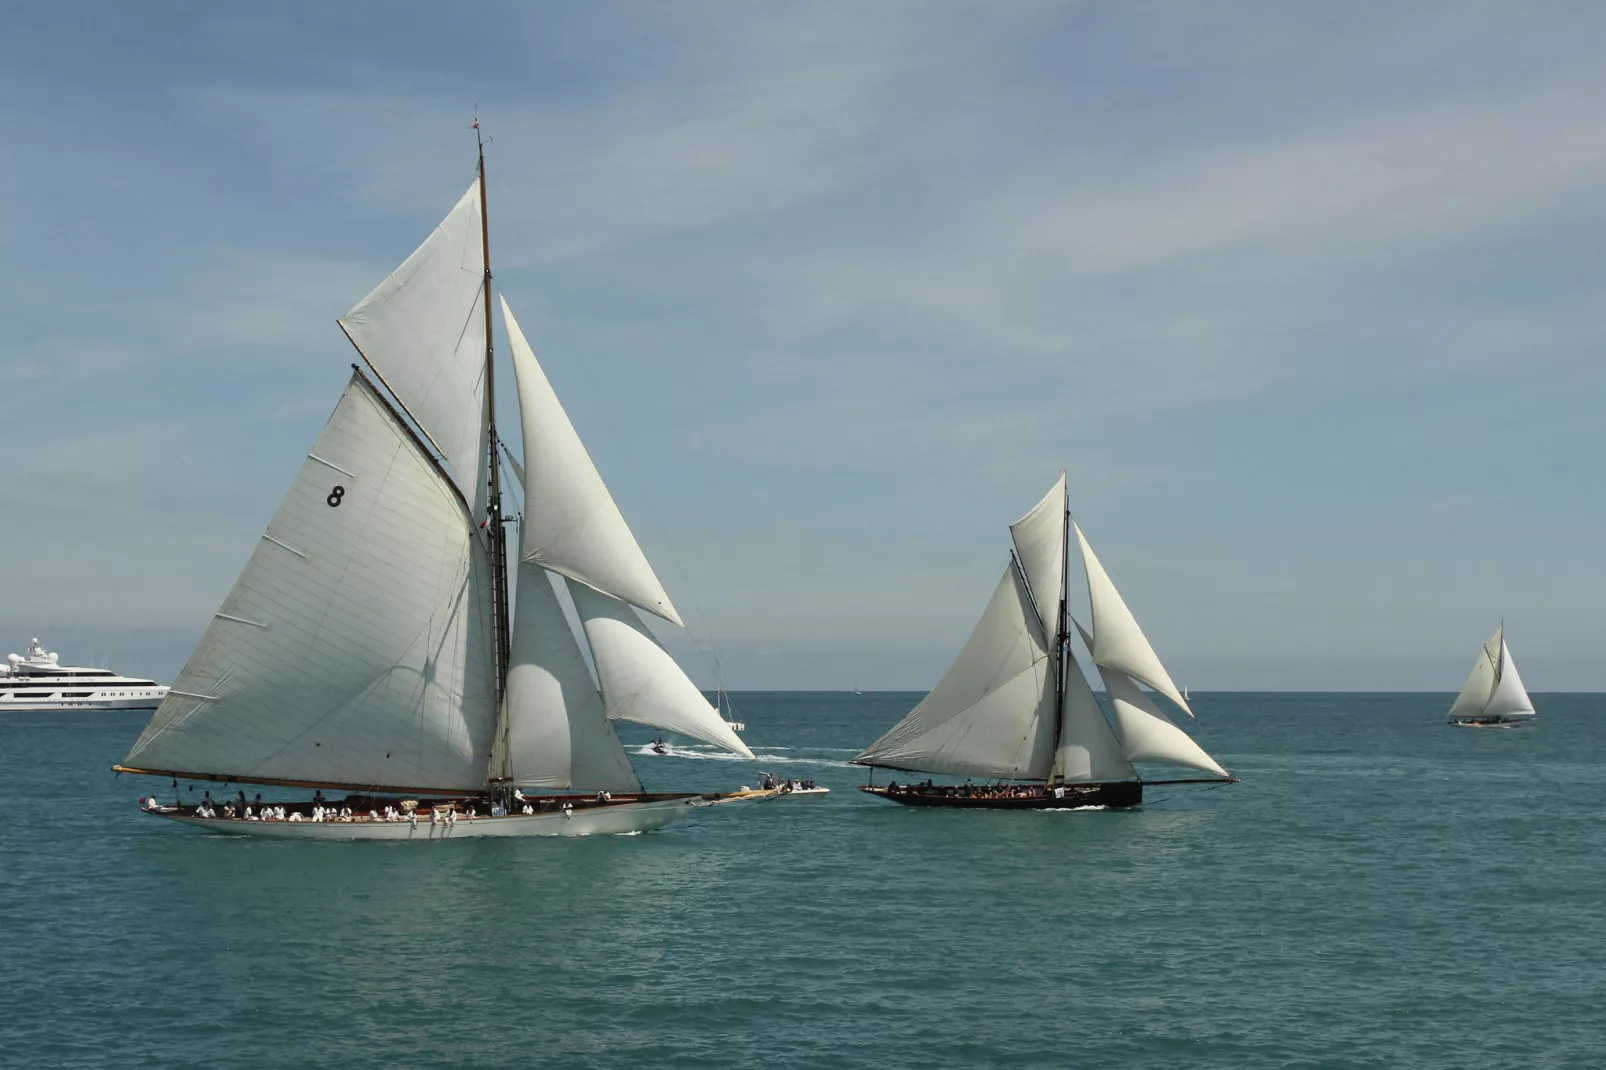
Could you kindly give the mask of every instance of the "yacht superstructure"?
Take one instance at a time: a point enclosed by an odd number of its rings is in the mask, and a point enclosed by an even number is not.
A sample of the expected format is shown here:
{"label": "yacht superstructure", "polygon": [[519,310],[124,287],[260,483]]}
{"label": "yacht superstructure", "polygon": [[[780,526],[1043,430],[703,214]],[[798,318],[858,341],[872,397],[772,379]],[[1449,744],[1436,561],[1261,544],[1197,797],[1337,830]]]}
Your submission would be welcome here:
{"label": "yacht superstructure", "polygon": [[169,689],[150,680],[122,676],[106,669],[60,665],[58,653],[46,651],[37,637],[32,639],[25,655],[9,654],[5,665],[0,667],[0,712],[44,712],[74,710],[155,710]]}

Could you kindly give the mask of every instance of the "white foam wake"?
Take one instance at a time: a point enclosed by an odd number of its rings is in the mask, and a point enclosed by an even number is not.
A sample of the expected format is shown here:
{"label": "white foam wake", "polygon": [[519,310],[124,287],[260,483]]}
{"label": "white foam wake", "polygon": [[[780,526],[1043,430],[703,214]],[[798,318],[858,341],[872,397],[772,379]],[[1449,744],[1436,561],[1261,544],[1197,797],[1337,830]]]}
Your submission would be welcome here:
{"label": "white foam wake", "polygon": [[[746,763],[753,761],[772,764],[824,766],[847,768],[851,763],[830,759],[794,757],[769,751],[756,752],[752,760],[726,751],[704,747],[672,746],[667,754],[657,754],[648,743],[633,753],[640,756],[741,762]],[[783,750],[788,748],[774,748],[774,750]]]}

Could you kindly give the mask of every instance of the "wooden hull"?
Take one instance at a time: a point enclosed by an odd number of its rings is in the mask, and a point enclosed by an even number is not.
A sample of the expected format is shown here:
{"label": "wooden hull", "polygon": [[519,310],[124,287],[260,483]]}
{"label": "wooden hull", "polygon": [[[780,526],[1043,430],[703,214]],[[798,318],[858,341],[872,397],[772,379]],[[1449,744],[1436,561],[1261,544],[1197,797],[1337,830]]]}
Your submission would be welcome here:
{"label": "wooden hull", "polygon": [[861,786],[860,790],[907,806],[987,810],[1070,810],[1094,807],[1119,808],[1136,806],[1142,803],[1143,783],[1134,781],[1084,785],[1067,785],[1063,797],[1057,798],[1051,794],[1024,797],[971,795],[966,796],[956,793],[900,789],[894,793],[880,786]]}

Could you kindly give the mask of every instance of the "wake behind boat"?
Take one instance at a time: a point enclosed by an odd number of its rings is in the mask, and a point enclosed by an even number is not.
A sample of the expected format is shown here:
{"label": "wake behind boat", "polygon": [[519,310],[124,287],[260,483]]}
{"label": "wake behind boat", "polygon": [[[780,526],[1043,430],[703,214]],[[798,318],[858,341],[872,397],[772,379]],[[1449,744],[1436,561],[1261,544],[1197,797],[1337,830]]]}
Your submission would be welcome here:
{"label": "wake behind boat", "polygon": [[1484,645],[1464,686],[1447,715],[1448,724],[1459,727],[1484,728],[1513,728],[1532,724],[1537,715],[1505,641],[1502,623],[1494,636]]}
{"label": "wake behind boat", "polygon": [[[527,466],[514,460],[497,434],[484,147],[473,183],[436,231],[384,282],[338,321],[370,371],[358,367],[281,506],[186,667],[117,771],[187,780],[345,791],[349,802],[329,821],[309,803],[274,805],[271,815],[209,802],[146,806],[151,813],[186,824],[236,834],[319,839],[385,839],[625,833],[657,828],[725,795],[645,793],[612,726],[621,719],[698,739],[751,759],[752,753],[645,626],[638,611],[682,623],[598,473],[503,298]],[[501,483],[504,458],[523,488],[523,514],[505,513]],[[600,693],[553,585],[567,589],[591,655]],[[516,620],[510,610],[506,526],[518,523]],[[445,817],[431,826],[424,836],[419,814]]]}
{"label": "wake behind boat", "polygon": [[[940,682],[912,712],[856,758],[854,764],[895,769],[985,779],[985,784],[893,783],[883,787],[867,784],[861,790],[904,805],[974,809],[1070,809],[1140,805],[1145,784],[1230,783],[1236,780],[1164,714],[1140,683],[1192,714],[1077,525],[1070,518],[1064,473],[1037,506],[1010,527],[1014,546],[1007,569],[969,640]],[[1067,603],[1068,544],[1074,530],[1090,592],[1093,632],[1071,620]],[[1103,681],[1119,734],[1111,727],[1072,650],[1070,629],[1073,623]],[[1143,781],[1132,763],[1141,761],[1180,765],[1213,774],[1209,777]]]}

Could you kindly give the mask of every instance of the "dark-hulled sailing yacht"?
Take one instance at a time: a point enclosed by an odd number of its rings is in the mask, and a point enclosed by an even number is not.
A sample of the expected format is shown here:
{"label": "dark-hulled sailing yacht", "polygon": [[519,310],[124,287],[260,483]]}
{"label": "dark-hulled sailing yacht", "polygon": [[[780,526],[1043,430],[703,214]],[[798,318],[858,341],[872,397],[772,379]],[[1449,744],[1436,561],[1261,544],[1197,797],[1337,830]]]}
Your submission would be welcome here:
{"label": "dark-hulled sailing yacht", "polygon": [[[938,685],[901,721],[853,761],[879,768],[979,779],[985,784],[939,785],[934,782],[862,786],[862,790],[906,805],[992,809],[1048,809],[1138,806],[1146,784],[1230,783],[1236,780],[1163,713],[1154,696],[1161,696],[1191,717],[1192,713],[1069,512],[1064,474],[1046,496],[1010,528],[1014,545],[1007,569],[971,636]],[[1074,531],[1091,594],[1092,634],[1071,619],[1067,605],[1068,543]],[[1101,676],[1115,725],[1113,730],[1072,649],[1073,626]],[[1212,776],[1144,781],[1133,762],[1155,762],[1197,769]]]}

